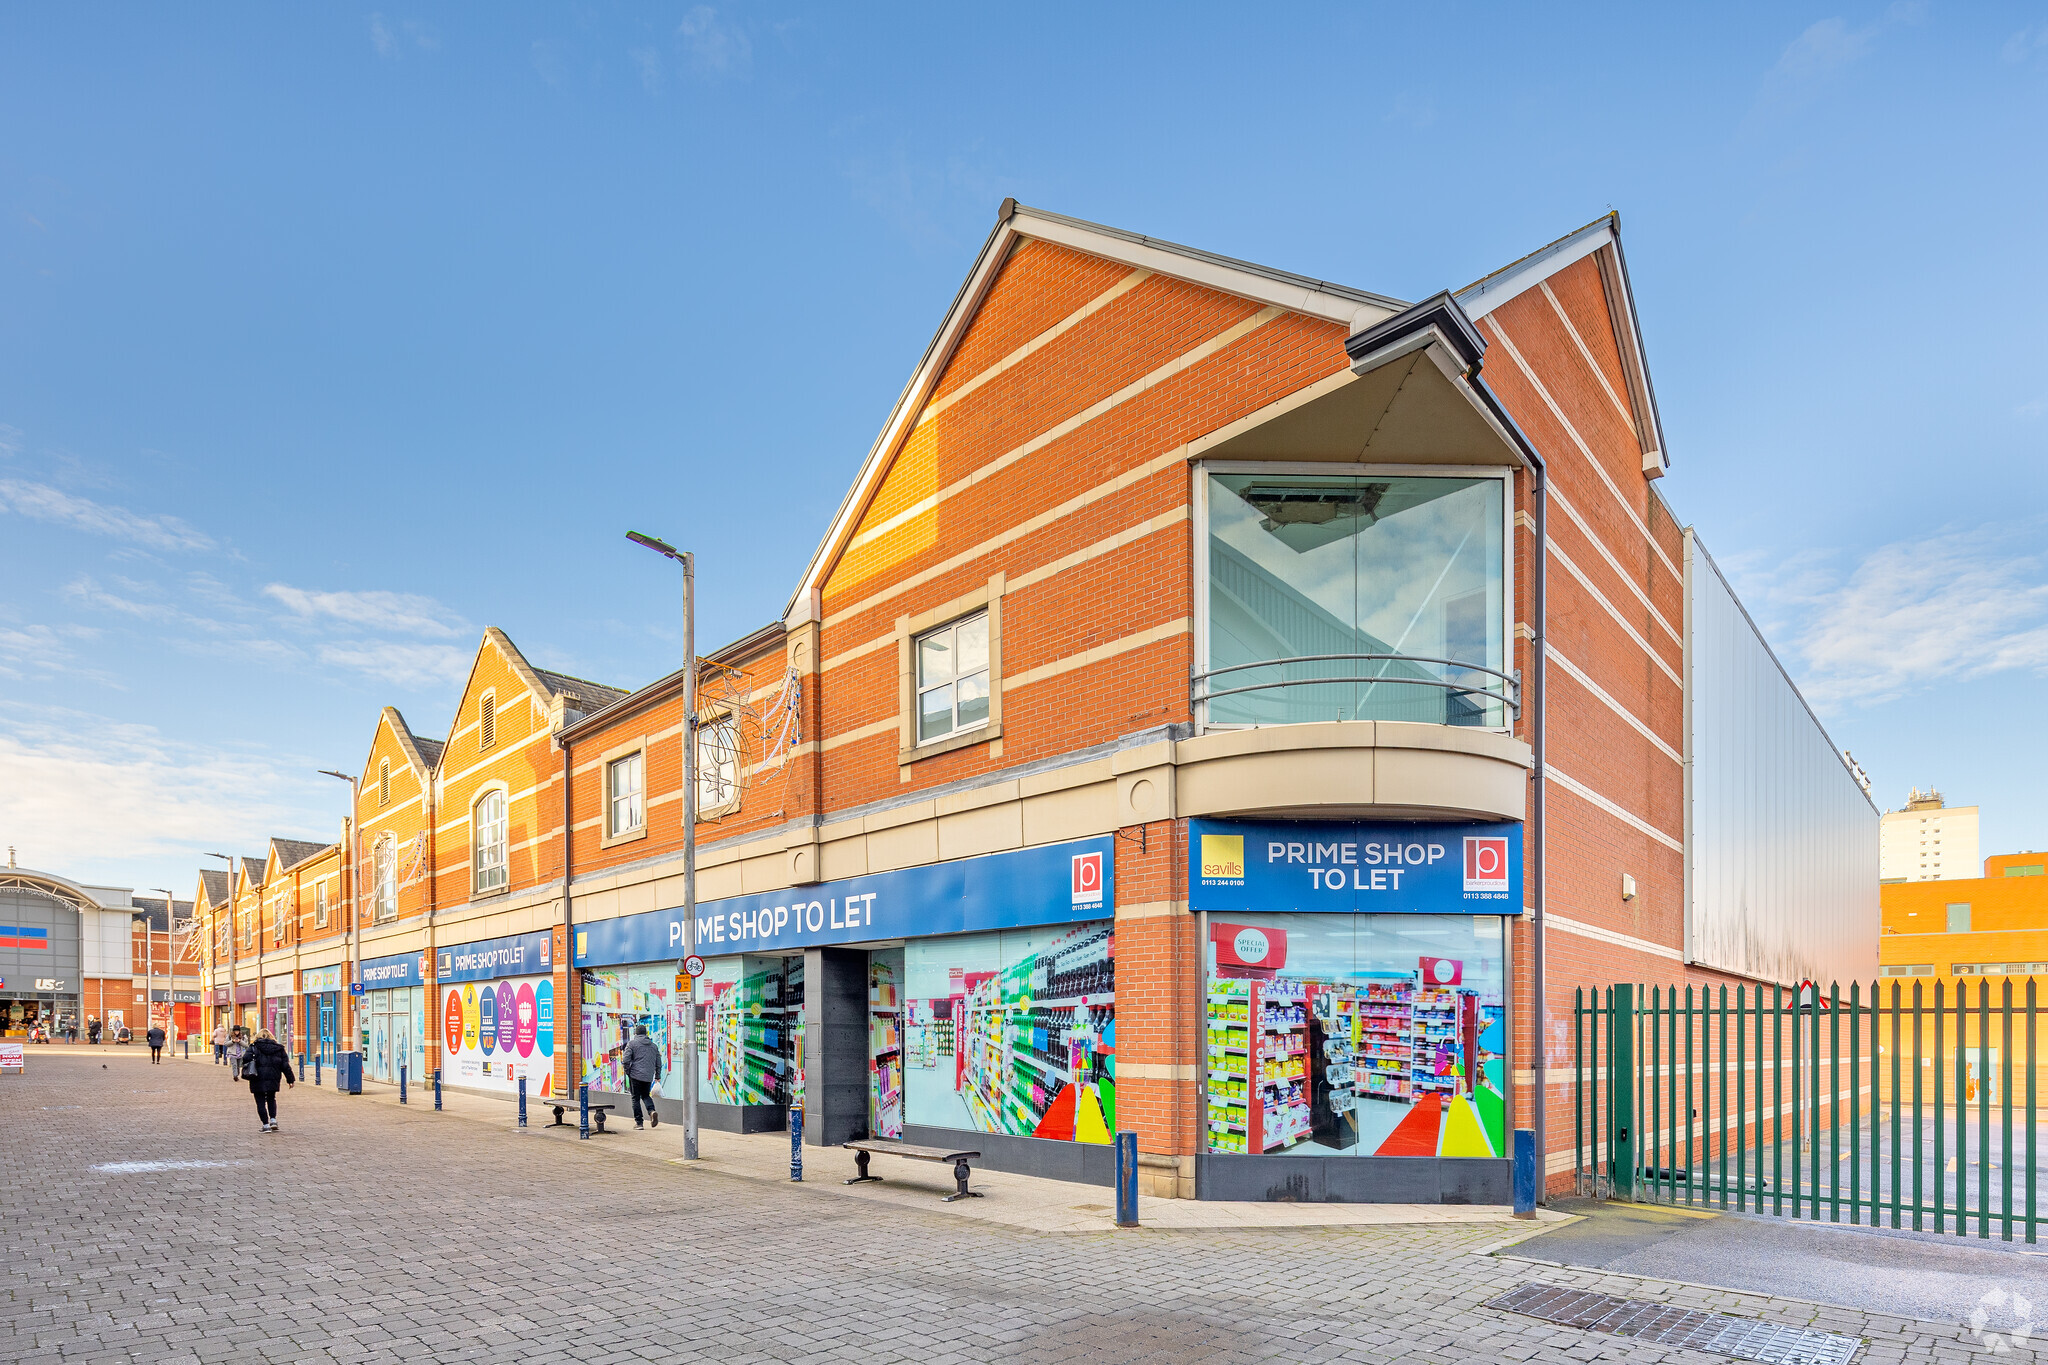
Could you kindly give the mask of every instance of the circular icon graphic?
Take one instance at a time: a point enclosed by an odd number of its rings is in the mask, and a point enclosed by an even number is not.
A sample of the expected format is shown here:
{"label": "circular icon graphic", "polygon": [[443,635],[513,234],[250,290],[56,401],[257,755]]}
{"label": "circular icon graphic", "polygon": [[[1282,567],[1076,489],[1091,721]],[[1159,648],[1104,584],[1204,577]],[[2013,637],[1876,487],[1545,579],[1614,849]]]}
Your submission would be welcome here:
{"label": "circular icon graphic", "polygon": [[684,960],[684,973],[693,977],[703,976],[705,969],[705,963],[701,956],[691,955]]}
{"label": "circular icon graphic", "polygon": [[462,1004],[463,1026],[462,1050],[473,1051],[477,1049],[479,1038],[479,1010],[475,984],[465,984],[462,989]]}
{"label": "circular icon graphic", "polygon": [[478,1040],[480,1049],[486,1057],[491,1056],[497,1047],[497,992],[487,984],[478,994],[477,1000],[479,1012]]}
{"label": "circular icon graphic", "polygon": [[519,1057],[526,1058],[532,1055],[535,1046],[537,1021],[535,995],[532,983],[520,985],[516,998],[516,1032],[515,1043]]}
{"label": "circular icon graphic", "polygon": [[501,982],[496,989],[497,1003],[497,1049],[509,1055],[514,1049],[517,1029],[516,1006],[516,989],[508,982]]}
{"label": "circular icon graphic", "polygon": [[543,980],[535,985],[536,1042],[539,1053],[544,1058],[551,1058],[555,1041],[554,992],[551,981]]}
{"label": "circular icon graphic", "polygon": [[1451,960],[1443,959],[1435,959],[1432,964],[1432,973],[1437,983],[1441,984],[1454,982],[1459,975],[1458,968],[1459,964]]}
{"label": "circular icon graphic", "polygon": [[1240,963],[1250,965],[1262,964],[1270,951],[1270,941],[1265,933],[1255,928],[1241,928],[1233,940],[1233,949]]}
{"label": "circular icon graphic", "polygon": [[444,1007],[443,1034],[448,1052],[460,1051],[463,1031],[463,1009],[459,991],[451,988],[448,993]]}

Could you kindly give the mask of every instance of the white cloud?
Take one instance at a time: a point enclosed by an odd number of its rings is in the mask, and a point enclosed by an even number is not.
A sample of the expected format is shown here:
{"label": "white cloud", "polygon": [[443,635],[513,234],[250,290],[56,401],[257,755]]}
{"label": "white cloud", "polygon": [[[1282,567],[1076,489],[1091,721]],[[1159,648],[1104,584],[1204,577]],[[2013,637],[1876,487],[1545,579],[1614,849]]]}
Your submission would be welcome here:
{"label": "white cloud", "polygon": [[40,678],[60,674],[89,677],[96,681],[110,683],[114,680],[99,671],[79,667],[71,645],[95,638],[99,632],[93,628],[77,625],[52,626],[33,624],[17,627],[0,624],[0,676],[20,680],[33,676]]}
{"label": "white cloud", "polygon": [[395,57],[397,52],[397,38],[386,24],[381,13],[373,13],[370,17],[370,35],[373,46],[379,55],[387,60]]}
{"label": "white cloud", "polygon": [[2048,52],[2048,23],[2016,31],[2002,46],[2000,55],[2003,62],[2010,65],[2021,65]]}
{"label": "white cloud", "polygon": [[16,479],[0,479],[0,508],[31,519],[172,551],[201,551],[215,549],[215,541],[176,517],[165,515],[150,516],[71,495],[49,485]]}
{"label": "white cloud", "polygon": [[1803,691],[1816,706],[1830,709],[1886,702],[1944,682],[2011,672],[2048,673],[2048,556],[2041,553],[2044,526],[2032,523],[1944,532],[1921,540],[1896,542],[1871,551],[1843,577],[1817,557],[1795,557],[1773,575],[1743,575],[1745,592],[1788,623],[1773,635],[1790,639]]}
{"label": "white cloud", "polygon": [[631,49],[629,55],[637,68],[644,88],[650,93],[658,93],[662,85],[663,67],[660,55],[653,47],[642,46]]}
{"label": "white cloud", "polygon": [[707,5],[697,5],[687,12],[678,29],[678,33],[690,55],[693,67],[700,71],[722,75],[745,75],[751,68],[751,38],[737,23],[720,17],[716,9]]}
{"label": "white cloud", "polygon": [[459,616],[430,597],[385,591],[326,591],[302,589],[278,582],[264,586],[262,594],[280,603],[302,619],[328,618],[371,630],[446,639],[466,634],[470,628]]}
{"label": "white cloud", "polygon": [[407,688],[423,688],[448,684],[460,685],[467,678],[474,652],[451,646],[385,641],[339,641],[322,644],[317,652],[320,662],[331,667],[349,669],[386,684]]}
{"label": "white cloud", "polygon": [[1823,19],[1809,25],[1782,50],[1777,61],[1764,76],[1756,112],[1784,112],[1807,103],[1830,78],[1863,60],[1874,48],[1879,35],[1895,25],[1917,23],[1923,16],[1925,7],[1916,0],[1897,0],[1877,20],[1858,29],[1839,16]]}
{"label": "white cloud", "polygon": [[[271,758],[168,740],[154,728],[70,710],[0,703],[0,824],[23,864],[64,872],[107,867],[114,859],[146,864],[183,894],[206,849],[258,850],[269,835],[321,828],[328,821],[312,776],[301,777]],[[107,876],[95,869],[77,875]]]}

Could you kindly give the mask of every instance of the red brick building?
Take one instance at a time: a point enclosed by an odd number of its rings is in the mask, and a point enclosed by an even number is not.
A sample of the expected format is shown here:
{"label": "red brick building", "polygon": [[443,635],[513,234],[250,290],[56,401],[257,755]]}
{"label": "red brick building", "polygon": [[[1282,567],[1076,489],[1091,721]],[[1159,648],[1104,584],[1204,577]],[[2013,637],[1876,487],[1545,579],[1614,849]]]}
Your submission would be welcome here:
{"label": "red brick building", "polygon": [[[694,1070],[707,1126],[775,1130],[800,1097],[813,1143],[869,1132],[976,1145],[991,1165],[1106,1183],[1112,1131],[1135,1130],[1150,1191],[1190,1197],[1504,1201],[1510,1130],[1538,1125],[1546,1068],[1568,1058],[1564,987],[1606,981],[1870,975],[1875,945],[1875,814],[1693,537],[1655,491],[1668,462],[1614,218],[1605,218],[1466,288],[1414,304],[1008,204],[777,621],[704,658],[688,717],[681,673],[630,693],[534,670],[493,630],[444,744],[418,740],[387,710],[353,811],[351,979],[392,994],[378,1051],[478,1088],[621,1091],[616,1050],[640,1023],[669,1051],[665,1116]],[[684,913],[684,744],[696,735],[695,915]],[[1743,822],[1796,786],[1798,839],[1773,838]],[[685,1004],[676,967],[690,946],[708,961]],[[1549,1123],[1549,1171],[1569,1170],[1568,1133]],[[702,1043],[694,1060],[680,1043],[692,1007]]]}

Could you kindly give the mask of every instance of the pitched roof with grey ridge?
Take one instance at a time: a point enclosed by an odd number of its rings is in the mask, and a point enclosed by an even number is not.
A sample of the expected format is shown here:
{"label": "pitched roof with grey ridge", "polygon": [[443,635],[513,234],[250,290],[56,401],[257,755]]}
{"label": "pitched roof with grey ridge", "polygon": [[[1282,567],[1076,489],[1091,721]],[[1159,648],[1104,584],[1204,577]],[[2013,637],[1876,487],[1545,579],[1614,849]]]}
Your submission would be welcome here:
{"label": "pitched roof with grey ridge", "polygon": [[[134,909],[142,913],[135,918],[146,918],[153,931],[168,932],[170,927],[166,920],[165,913],[166,901],[160,897],[131,896],[131,903]],[[192,902],[175,900],[171,902],[176,918],[183,920],[191,918],[194,908]]]}
{"label": "pitched roof with grey ridge", "polygon": [[592,711],[611,704],[630,694],[627,690],[597,683],[548,670],[535,668],[535,675],[553,692],[588,704],[584,709]]}
{"label": "pitched roof with grey ridge", "polygon": [[430,770],[437,769],[446,744],[446,740],[425,738],[416,735],[412,737],[422,760]]}
{"label": "pitched roof with grey ridge", "polygon": [[260,888],[265,882],[266,860],[244,856],[240,860],[243,866],[245,884]]}
{"label": "pitched roof with grey ridge", "polygon": [[270,841],[277,854],[281,872],[288,870],[328,850],[334,845],[312,841],[280,838],[274,838]]}
{"label": "pitched roof with grey ridge", "polygon": [[208,901],[215,906],[224,905],[229,897],[229,883],[227,871],[219,869],[201,869],[202,879]]}

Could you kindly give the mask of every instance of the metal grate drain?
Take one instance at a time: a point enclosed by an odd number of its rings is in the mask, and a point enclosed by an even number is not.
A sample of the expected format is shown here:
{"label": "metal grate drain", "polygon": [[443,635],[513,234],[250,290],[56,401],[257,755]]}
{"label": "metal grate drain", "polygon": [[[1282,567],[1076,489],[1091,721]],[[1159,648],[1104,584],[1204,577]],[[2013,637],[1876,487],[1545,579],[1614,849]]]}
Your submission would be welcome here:
{"label": "metal grate drain", "polygon": [[1638,1300],[1532,1282],[1487,1300],[1484,1306],[1569,1326],[1779,1365],[1848,1365],[1863,1344],[1854,1338]]}

